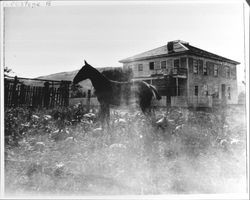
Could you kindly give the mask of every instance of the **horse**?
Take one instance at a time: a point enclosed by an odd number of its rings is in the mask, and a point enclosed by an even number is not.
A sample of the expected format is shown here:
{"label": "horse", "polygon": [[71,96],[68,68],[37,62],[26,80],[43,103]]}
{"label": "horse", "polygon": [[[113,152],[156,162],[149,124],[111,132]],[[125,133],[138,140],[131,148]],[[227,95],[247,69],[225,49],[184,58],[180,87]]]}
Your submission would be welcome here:
{"label": "horse", "polygon": [[100,105],[100,118],[103,126],[105,121],[109,127],[110,113],[110,106],[121,106],[123,105],[128,106],[134,103],[140,106],[141,110],[145,115],[149,115],[151,112],[151,102],[153,97],[158,100],[162,99],[157,90],[154,86],[143,81],[139,81],[121,82],[110,80],[101,73],[95,68],[90,65],[84,60],[84,65],[78,72],[75,76],[73,80],[73,84],[77,84],[83,80],[90,79],[91,82],[95,90],[95,94]]}

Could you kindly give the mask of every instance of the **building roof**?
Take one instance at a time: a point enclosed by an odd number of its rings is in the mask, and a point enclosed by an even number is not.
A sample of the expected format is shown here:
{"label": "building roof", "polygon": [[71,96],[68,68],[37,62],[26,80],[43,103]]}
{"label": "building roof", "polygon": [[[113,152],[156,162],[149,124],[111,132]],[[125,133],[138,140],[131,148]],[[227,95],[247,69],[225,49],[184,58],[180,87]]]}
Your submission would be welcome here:
{"label": "building roof", "polygon": [[[129,57],[125,59],[120,60],[119,62],[124,63],[126,63],[134,61],[138,61],[142,60],[155,58],[164,56],[169,57],[182,54],[186,54],[199,56],[207,58],[213,59],[224,62],[228,62],[234,64],[240,64],[239,62],[220,56],[212,53],[193,46],[186,42],[179,40],[174,41],[168,42],[168,44],[151,50]],[[172,49],[171,51],[171,47],[169,47],[169,44],[172,44]]]}

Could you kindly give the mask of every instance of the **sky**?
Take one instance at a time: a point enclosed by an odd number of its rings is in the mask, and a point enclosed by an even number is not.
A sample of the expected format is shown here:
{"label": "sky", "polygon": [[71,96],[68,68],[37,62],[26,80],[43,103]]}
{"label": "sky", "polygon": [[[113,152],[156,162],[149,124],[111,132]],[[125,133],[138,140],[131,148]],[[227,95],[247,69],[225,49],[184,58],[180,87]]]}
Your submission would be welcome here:
{"label": "sky", "polygon": [[5,54],[4,56],[5,66],[11,68],[16,75],[23,77],[36,77],[49,74],[66,71],[76,70],[82,67],[85,59],[94,67],[123,66],[118,61],[142,52],[165,45],[169,41],[181,39],[188,42],[194,46],[242,63],[238,67],[238,80],[243,79],[244,63],[244,39],[243,16],[243,5],[241,1],[224,1],[220,3],[212,1],[206,3],[200,1],[192,2],[162,1],[146,2],[142,1],[112,2],[86,2],[88,1],[74,3],[70,2],[61,2],[52,1],[47,4],[51,6],[40,6],[28,7],[12,4],[12,7],[5,7]]}

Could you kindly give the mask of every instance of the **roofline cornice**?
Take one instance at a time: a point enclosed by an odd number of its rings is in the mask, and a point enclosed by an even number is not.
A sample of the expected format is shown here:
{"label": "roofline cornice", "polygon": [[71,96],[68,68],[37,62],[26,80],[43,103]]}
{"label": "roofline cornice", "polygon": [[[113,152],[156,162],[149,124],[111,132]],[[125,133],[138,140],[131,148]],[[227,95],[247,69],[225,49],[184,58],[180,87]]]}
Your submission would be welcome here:
{"label": "roofline cornice", "polygon": [[200,56],[201,57],[210,59],[224,62],[228,62],[232,64],[236,64],[237,65],[241,63],[239,62],[225,58],[223,59],[215,58],[207,56],[201,55],[198,53],[191,52],[190,50],[186,50],[188,51],[177,52],[169,54],[163,54],[151,56],[144,57],[133,59],[129,59],[129,58],[121,60],[118,62],[125,64],[123,63],[128,63],[138,61],[150,60],[151,59],[165,57],[172,57],[181,55],[185,54],[187,55],[191,55]]}
{"label": "roofline cornice", "polygon": [[182,51],[184,52],[179,52],[168,54],[163,54],[151,56],[144,57],[133,59],[129,59],[129,58],[118,61],[121,63],[127,63],[137,61],[149,60],[150,59],[164,57],[172,57],[177,56],[183,54],[185,54],[189,51]]}

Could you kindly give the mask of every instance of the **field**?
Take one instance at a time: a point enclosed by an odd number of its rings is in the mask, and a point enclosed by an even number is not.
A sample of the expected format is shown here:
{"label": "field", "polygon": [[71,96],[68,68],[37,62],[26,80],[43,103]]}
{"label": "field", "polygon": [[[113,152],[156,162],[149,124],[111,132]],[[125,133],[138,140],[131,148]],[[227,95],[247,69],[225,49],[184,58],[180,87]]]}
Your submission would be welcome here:
{"label": "field", "polygon": [[14,195],[26,194],[33,195],[144,195],[167,194],[201,194],[246,192],[246,124],[244,108],[238,106],[217,109],[212,112],[194,111],[179,108],[163,109],[158,109],[153,119],[149,120],[139,112],[127,112],[123,110],[112,110],[110,130],[102,130],[96,117],[98,112],[94,109],[88,112],[85,107],[79,105],[68,108],[49,109],[5,108],[5,194]]}

